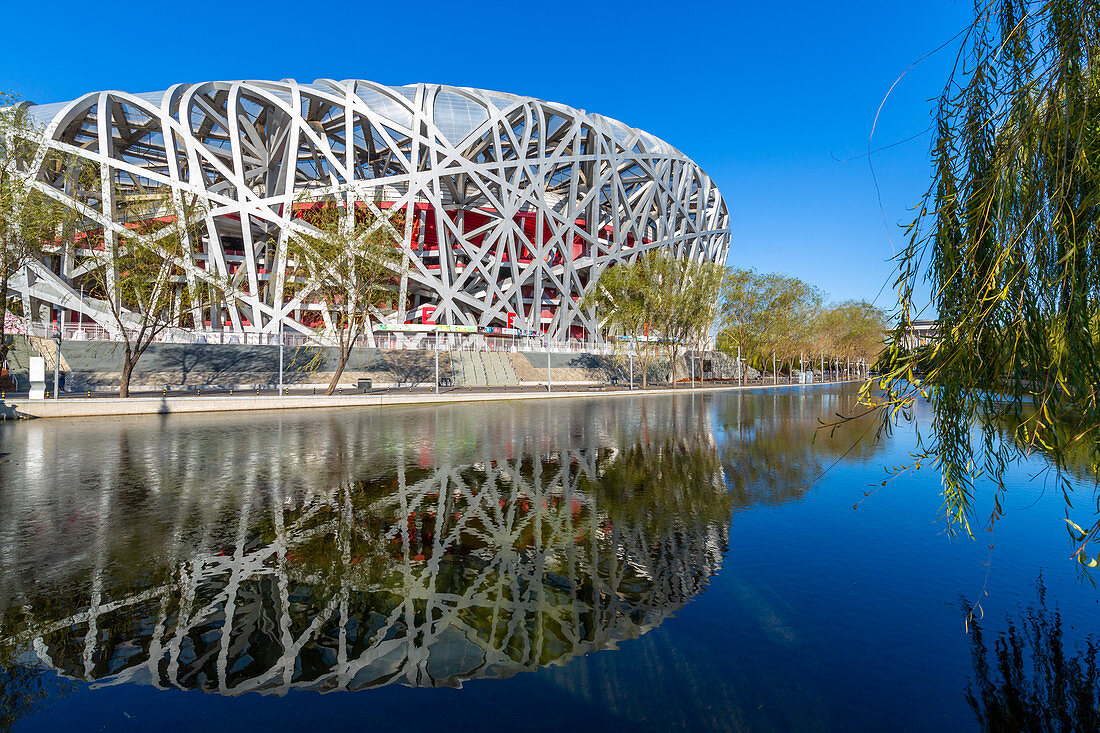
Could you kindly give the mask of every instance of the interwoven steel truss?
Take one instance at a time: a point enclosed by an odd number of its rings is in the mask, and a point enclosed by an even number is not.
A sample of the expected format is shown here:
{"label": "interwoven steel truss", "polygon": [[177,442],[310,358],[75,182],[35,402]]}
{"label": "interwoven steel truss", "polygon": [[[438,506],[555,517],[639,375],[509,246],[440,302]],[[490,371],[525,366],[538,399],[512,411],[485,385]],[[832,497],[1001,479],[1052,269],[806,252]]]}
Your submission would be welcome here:
{"label": "interwoven steel truss", "polygon": [[729,246],[728,212],[718,190],[698,166],[668,143],[614,120],[555,103],[489,91],[423,84],[392,88],[360,80],[299,83],[289,80],[182,84],[158,93],[97,92],[67,103],[30,107],[50,146],[98,164],[101,179],[90,189],[75,183],[66,171],[44,170],[38,185],[83,208],[90,229],[102,229],[107,245],[101,250],[66,244],[50,262],[37,263],[16,284],[30,310],[52,305],[80,311],[110,326],[94,300],[78,302],[75,288],[91,267],[111,267],[110,248],[139,203],[165,187],[199,196],[207,205],[206,237],[178,260],[182,287],[216,274],[225,299],[193,308],[192,325],[265,333],[277,332],[280,320],[302,333],[331,326],[328,307],[308,285],[288,274],[287,235],[297,225],[293,205],[304,195],[332,195],[368,208],[401,241],[408,266],[394,310],[376,314],[381,320],[544,330],[553,338],[600,339],[596,315],[578,308],[578,300],[607,266],[655,248],[683,257],[724,262]]}

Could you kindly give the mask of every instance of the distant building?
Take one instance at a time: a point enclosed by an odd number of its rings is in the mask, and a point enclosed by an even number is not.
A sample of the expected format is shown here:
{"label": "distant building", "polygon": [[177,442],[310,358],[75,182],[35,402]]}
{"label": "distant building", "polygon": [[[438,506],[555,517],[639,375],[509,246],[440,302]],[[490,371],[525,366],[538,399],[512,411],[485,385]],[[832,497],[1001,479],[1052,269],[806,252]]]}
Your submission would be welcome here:
{"label": "distant building", "polygon": [[906,348],[911,349],[921,347],[930,344],[938,338],[938,330],[939,326],[938,321],[932,320],[917,320],[911,322],[901,340],[901,345]]}

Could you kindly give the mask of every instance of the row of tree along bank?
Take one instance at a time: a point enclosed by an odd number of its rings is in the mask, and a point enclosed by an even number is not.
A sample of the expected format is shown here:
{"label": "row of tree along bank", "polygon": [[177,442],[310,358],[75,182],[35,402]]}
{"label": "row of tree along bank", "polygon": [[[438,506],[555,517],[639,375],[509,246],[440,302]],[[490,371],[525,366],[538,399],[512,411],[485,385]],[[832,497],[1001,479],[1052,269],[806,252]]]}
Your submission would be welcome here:
{"label": "row of tree along bank", "polygon": [[716,339],[718,351],[739,358],[746,367],[774,376],[823,364],[826,371],[858,364],[870,367],[883,349],[888,314],[864,300],[829,303],[822,289],[794,277],[725,267],[716,263],[684,261],[655,251],[606,270],[581,305],[596,308],[606,329],[639,356],[644,375],[649,359],[661,353],[674,365],[682,352],[704,349]]}

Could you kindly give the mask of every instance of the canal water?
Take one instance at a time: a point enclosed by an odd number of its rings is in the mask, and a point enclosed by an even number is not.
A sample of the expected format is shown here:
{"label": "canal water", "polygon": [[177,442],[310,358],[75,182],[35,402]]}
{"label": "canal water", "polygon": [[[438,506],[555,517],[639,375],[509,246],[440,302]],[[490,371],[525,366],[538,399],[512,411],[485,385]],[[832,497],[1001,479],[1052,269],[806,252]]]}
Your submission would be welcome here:
{"label": "canal water", "polygon": [[[1071,559],[1061,489],[1039,459],[1009,470],[1004,519],[976,540],[953,538],[943,530],[935,469],[891,474],[917,448],[914,430],[904,426],[878,442],[866,418],[823,430],[820,423],[855,409],[855,391],[823,386],[790,393],[738,392],[399,408],[7,423],[0,425],[0,724],[15,730],[290,730],[365,727],[375,730],[975,730],[1044,715],[1087,726],[1096,693],[1097,590]],[[1075,484],[1075,511],[1090,515],[1096,501],[1092,484]],[[987,486],[976,506],[979,518],[990,510]]]}

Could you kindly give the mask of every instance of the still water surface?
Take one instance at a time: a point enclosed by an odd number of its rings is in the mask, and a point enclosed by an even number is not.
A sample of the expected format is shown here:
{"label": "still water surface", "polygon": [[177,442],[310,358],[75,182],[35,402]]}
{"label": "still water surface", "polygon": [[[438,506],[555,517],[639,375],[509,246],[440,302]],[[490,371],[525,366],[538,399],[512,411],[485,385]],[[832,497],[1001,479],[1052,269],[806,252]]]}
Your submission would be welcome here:
{"label": "still water surface", "polygon": [[[1024,679],[1031,668],[1027,617],[1046,619],[1037,635],[1041,661],[1055,628],[1069,657],[1097,630],[1097,592],[1069,561],[1061,495],[1038,462],[1012,471],[1006,518],[980,542],[950,539],[938,522],[938,477],[927,469],[880,484],[916,445],[912,431],[904,428],[876,445],[858,420],[831,433],[817,430],[819,421],[854,407],[854,394],[833,387],[782,395],[755,392],[309,412],[3,424],[0,433],[0,724],[19,730],[97,729],[126,730],[299,730],[308,727],[395,729],[515,729],[966,730],[997,724],[998,701],[1024,692],[1005,688],[983,663],[999,642],[1024,647]],[[984,595],[982,622],[967,634],[964,609]],[[1079,487],[1081,504],[1095,501],[1091,486]]]}

